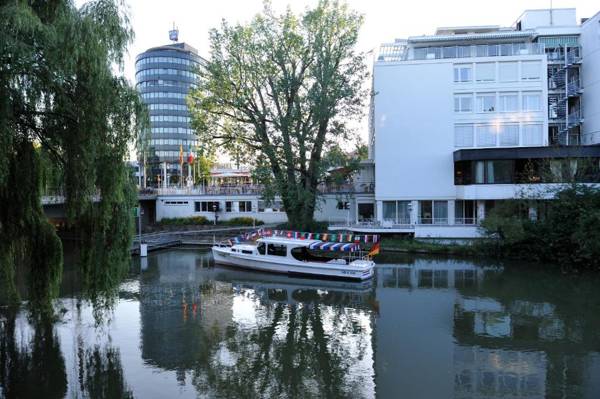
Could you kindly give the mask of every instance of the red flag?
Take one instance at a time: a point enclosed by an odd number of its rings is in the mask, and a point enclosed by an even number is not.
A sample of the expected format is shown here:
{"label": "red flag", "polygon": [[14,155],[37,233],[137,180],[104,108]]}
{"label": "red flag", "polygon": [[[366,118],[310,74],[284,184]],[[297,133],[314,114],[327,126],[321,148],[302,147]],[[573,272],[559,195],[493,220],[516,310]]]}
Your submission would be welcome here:
{"label": "red flag", "polygon": [[368,256],[372,257],[373,256],[378,255],[380,251],[380,243],[378,242],[376,242],[372,247],[368,254]]}

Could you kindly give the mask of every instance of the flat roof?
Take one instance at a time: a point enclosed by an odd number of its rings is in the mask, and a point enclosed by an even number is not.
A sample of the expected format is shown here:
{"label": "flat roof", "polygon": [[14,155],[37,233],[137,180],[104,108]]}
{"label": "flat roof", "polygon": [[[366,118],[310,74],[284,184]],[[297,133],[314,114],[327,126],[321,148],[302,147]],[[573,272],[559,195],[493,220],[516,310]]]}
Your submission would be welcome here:
{"label": "flat roof", "polygon": [[533,37],[536,33],[532,30],[514,31],[512,30],[501,30],[485,33],[474,33],[458,34],[442,35],[420,36],[412,36],[408,38],[408,43],[419,43],[442,42],[471,41],[480,40],[492,40],[521,39],[519,38],[525,39]]}

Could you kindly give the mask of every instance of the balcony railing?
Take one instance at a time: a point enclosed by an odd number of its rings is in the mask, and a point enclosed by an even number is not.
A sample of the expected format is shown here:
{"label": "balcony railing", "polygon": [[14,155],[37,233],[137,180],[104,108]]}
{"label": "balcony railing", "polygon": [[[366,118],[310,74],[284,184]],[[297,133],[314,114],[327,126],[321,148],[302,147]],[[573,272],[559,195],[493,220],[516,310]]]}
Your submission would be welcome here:
{"label": "balcony railing", "polygon": [[581,90],[582,89],[580,80],[576,79],[578,80],[573,80],[568,83],[567,86],[567,94],[570,96],[575,96],[580,94]]}
{"label": "balcony railing", "polygon": [[[204,186],[186,187],[148,188],[142,190],[138,193],[145,195],[151,195],[155,194],[162,195],[251,195],[262,194],[264,191],[264,186],[259,184],[239,184],[235,185],[226,185]],[[320,184],[317,188],[320,194],[347,193],[374,193],[375,186],[374,182],[361,182],[359,183],[329,184]]]}
{"label": "balcony railing", "polygon": [[[263,192],[264,188],[262,185],[249,184],[247,185],[239,185],[231,186],[223,185],[219,186],[195,187],[186,187],[180,188],[176,187],[160,188],[151,189],[155,193],[159,195],[234,195],[255,194],[259,194]],[[146,194],[150,189],[145,189]]]}
{"label": "balcony railing", "polygon": [[426,218],[420,217],[419,220],[419,224],[426,225],[448,225],[448,218]]}
{"label": "balcony railing", "polygon": [[[544,54],[544,45],[540,43],[511,43],[509,44],[487,44],[481,45],[459,46],[421,47],[413,48],[406,51],[402,51],[390,52],[389,47],[394,45],[388,45],[384,48],[386,52],[379,57],[378,61],[400,61],[423,60],[429,60],[455,58],[494,57],[499,57],[521,55],[537,55]],[[388,52],[394,56],[387,56]]]}
{"label": "balcony railing", "polygon": [[375,187],[375,182],[356,182],[358,183],[327,184],[323,183],[318,186],[318,191],[323,194],[338,193],[374,193]]}
{"label": "balcony railing", "polygon": [[578,110],[573,111],[567,115],[567,128],[573,127],[576,126],[582,122],[583,117],[583,113],[581,109],[576,109]]}
{"label": "balcony railing", "polygon": [[477,223],[477,219],[473,217],[467,217],[465,218],[455,218],[455,225],[476,225]]}

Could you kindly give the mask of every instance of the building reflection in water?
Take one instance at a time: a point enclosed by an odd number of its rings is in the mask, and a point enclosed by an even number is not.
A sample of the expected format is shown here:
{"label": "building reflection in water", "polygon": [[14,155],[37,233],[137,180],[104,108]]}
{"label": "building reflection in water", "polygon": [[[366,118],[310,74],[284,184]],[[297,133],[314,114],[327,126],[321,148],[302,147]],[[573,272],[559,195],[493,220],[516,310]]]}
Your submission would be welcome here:
{"label": "building reflection in water", "polygon": [[332,397],[371,397],[375,396],[372,335],[376,313],[372,282],[357,283],[291,278],[209,266],[210,256],[192,251],[173,251],[150,258],[147,270],[142,273],[140,288],[142,356],[147,363],[164,369],[176,371],[180,384],[192,384],[201,395],[233,397],[324,395]]}
{"label": "building reflection in water", "polygon": [[192,250],[176,250],[150,254],[147,264],[137,264],[136,274],[119,285],[119,300],[102,314],[107,317],[99,325],[94,306],[78,297],[76,278],[68,278],[61,298],[55,304],[57,320],[31,320],[26,311],[0,307],[0,397],[167,397],[175,392],[180,397],[284,397],[523,398],[600,398],[600,296],[598,279],[567,277],[512,265],[506,268],[457,260],[396,257],[396,264],[379,263],[375,280],[362,283],[315,280],[249,272],[213,266],[210,254]]}
{"label": "building reflection in water", "polygon": [[[536,298],[548,298],[548,292],[557,288],[552,276],[548,281],[538,279],[544,273],[509,272],[497,267],[453,260],[431,261],[417,258],[405,265],[383,265],[378,268],[376,296],[381,308],[376,330],[377,393],[384,397],[398,391],[407,397],[505,398],[510,397],[542,398],[547,397],[600,397],[600,334],[589,333],[600,323],[600,314],[584,310],[579,306],[566,303],[562,312],[557,308],[564,298],[559,296],[556,303],[537,301]],[[598,294],[588,300],[598,309]]]}

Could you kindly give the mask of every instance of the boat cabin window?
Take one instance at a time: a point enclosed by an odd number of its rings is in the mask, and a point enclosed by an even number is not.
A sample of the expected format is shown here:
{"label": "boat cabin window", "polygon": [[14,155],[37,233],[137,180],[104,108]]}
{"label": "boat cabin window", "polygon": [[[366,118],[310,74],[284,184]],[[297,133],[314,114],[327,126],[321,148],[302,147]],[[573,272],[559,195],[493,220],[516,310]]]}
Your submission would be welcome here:
{"label": "boat cabin window", "polygon": [[244,254],[253,254],[253,251],[249,250],[242,250],[241,252]]}
{"label": "boat cabin window", "polygon": [[334,258],[325,256],[320,256],[312,252],[306,247],[296,247],[291,250],[291,255],[296,259],[301,261],[322,262],[327,262],[332,260]]}
{"label": "boat cabin window", "polygon": [[267,254],[269,255],[282,256],[287,256],[287,246],[285,245],[277,244],[273,244],[269,243],[267,249]]}
{"label": "boat cabin window", "polygon": [[263,255],[265,254],[265,250],[266,244],[263,242],[262,242],[257,246],[257,250],[259,254]]}

